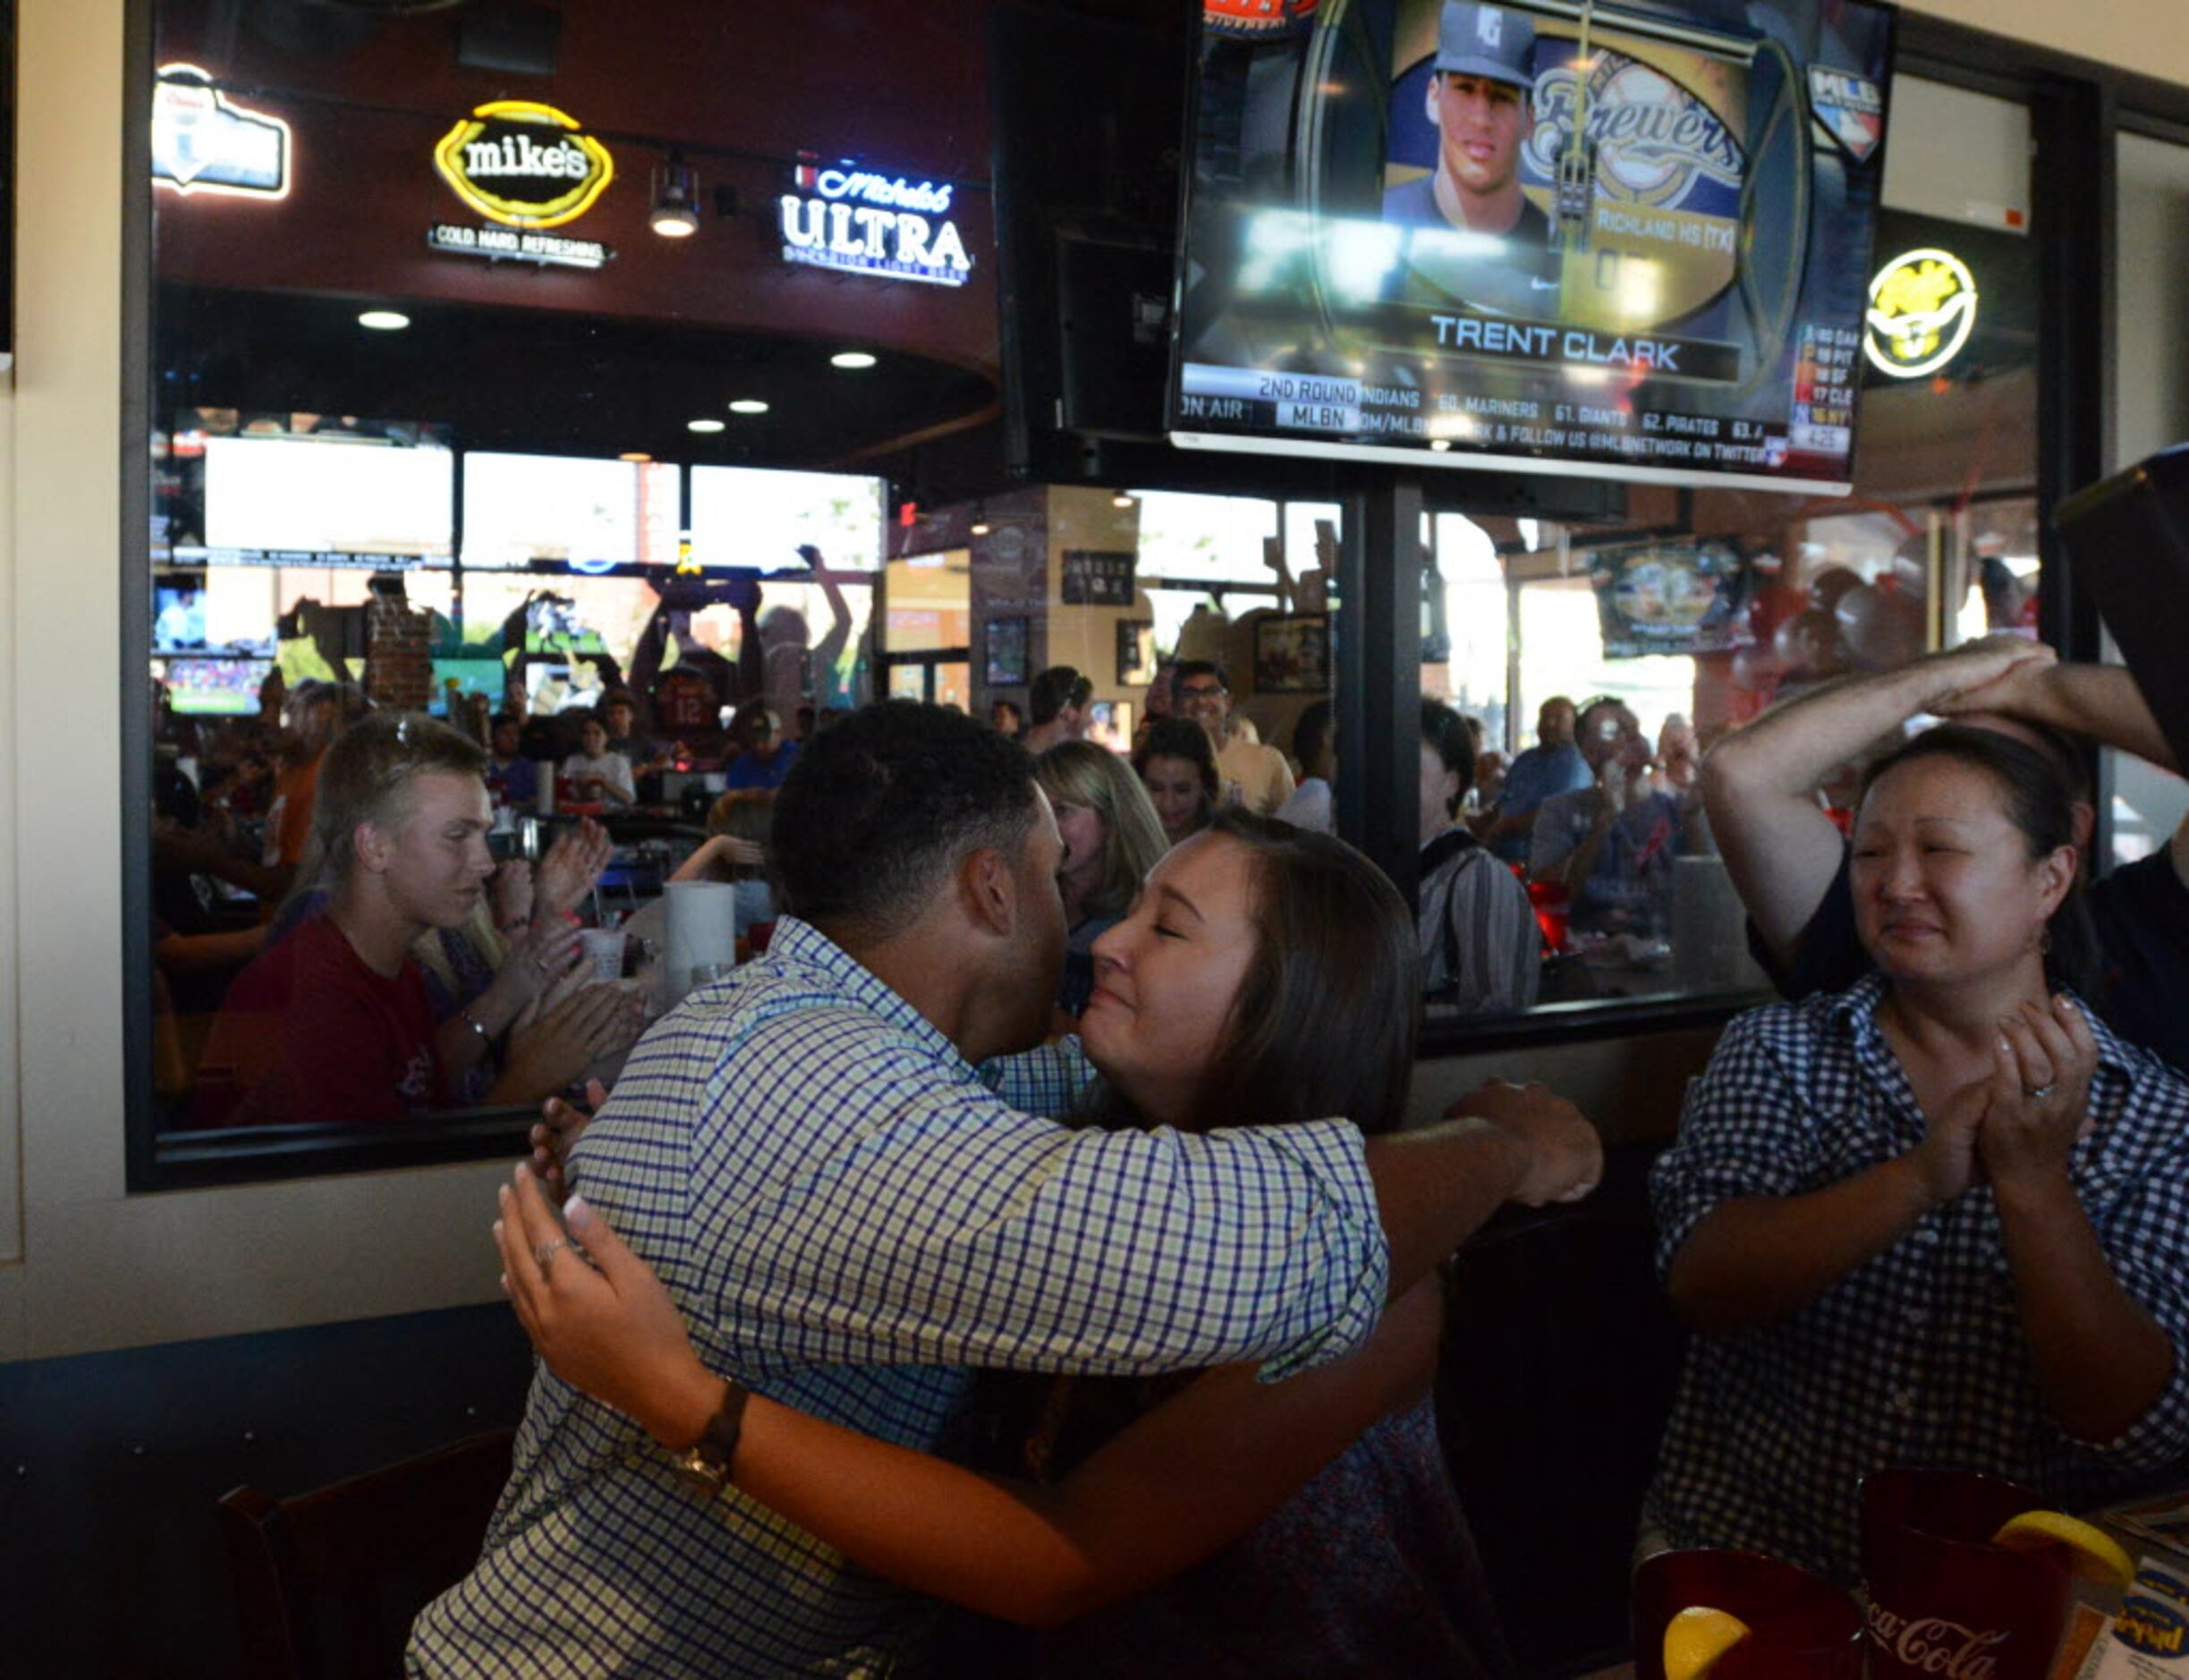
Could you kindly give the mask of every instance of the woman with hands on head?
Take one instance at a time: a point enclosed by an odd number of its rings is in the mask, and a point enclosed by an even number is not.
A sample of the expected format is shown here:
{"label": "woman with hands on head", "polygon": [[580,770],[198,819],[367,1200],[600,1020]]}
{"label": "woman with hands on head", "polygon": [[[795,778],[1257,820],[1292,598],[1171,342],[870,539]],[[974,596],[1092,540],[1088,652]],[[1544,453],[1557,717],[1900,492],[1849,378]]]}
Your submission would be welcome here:
{"label": "woman with hands on head", "polygon": [[[1430,1395],[1441,1313],[1434,1281],[1411,1289],[1354,1355],[1272,1385],[1243,1365],[1158,1381],[993,1374],[982,1379],[962,1454],[988,1474],[836,1427],[747,1391],[701,1364],[667,1291],[581,1200],[570,1202],[566,1234],[522,1167],[496,1226],[508,1290],[536,1345],[558,1377],[634,1418],[668,1449],[687,1450],[742,1396],[742,1429],[726,1464],[732,1484],[886,1577],[1009,1622],[1073,1629],[1010,1659],[1014,1673],[1209,1674],[1250,1662],[1260,1674],[1510,1673],[1464,1521],[1442,1471]],[[1411,1076],[1417,1018],[1413,918],[1380,871],[1341,841],[1228,810],[1157,864],[1127,915],[1095,943],[1096,984],[1082,1023],[1082,1042],[1103,1082],[1092,1125],[1193,1129],[1204,1115],[1251,1115],[1278,1124],[1345,1113],[1372,1132],[1397,1125]],[[1585,1121],[1565,1108],[1567,1141],[1539,1152],[1542,1175],[1523,1200],[1573,1199],[1593,1185],[1600,1158]]]}
{"label": "woman with hands on head", "polygon": [[1677,1139],[1653,1177],[1659,1252],[1674,1307],[1698,1330],[1645,1514],[1649,1539],[1761,1550],[1849,1579],[1856,1573],[1855,1509],[1860,1477],[1888,1464],[1949,1464],[2006,1475],[2071,1509],[2109,1502],[2163,1474],[2189,1443],[2189,1082],[2116,1036],[2083,1003],[2095,950],[2079,888],[2074,814],[2056,775],[2037,751],[1991,731],[1947,725],[1918,737],[1873,768],[1858,809],[1852,861],[1854,916],[1876,972],[1845,992],[1751,1012],[1734,1022],[1689,1099]]}

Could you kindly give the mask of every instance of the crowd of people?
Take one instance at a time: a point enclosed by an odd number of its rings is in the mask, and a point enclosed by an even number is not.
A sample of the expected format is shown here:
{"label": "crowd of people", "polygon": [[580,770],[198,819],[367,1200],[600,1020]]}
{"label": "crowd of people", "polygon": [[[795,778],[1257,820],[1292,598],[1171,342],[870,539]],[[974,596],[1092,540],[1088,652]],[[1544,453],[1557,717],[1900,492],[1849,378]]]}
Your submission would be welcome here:
{"label": "crowd of people", "polygon": [[[763,707],[731,730],[752,760],[676,878],[734,880],[775,929],[767,958],[708,984],[645,1034],[629,988],[585,978],[572,915],[608,859],[605,835],[578,822],[534,865],[496,860],[487,842],[519,749],[325,691],[272,698],[284,722],[170,801],[162,846],[194,865],[214,820],[260,824],[256,856],[230,846],[220,879],[283,895],[245,941],[163,927],[162,974],[241,961],[193,1075],[201,1124],[396,1117],[466,1103],[545,1104],[534,1159],[505,1193],[497,1230],[507,1287],[546,1362],[479,1566],[420,1619],[410,1659],[419,1674],[554,1674],[610,1652],[609,1667],[729,1673],[924,1663],[946,1672],[1512,1673],[1427,1402],[1440,1322],[1434,1263],[1501,1205],[1585,1196],[1602,1171],[1594,1129],[1550,1090],[1490,1084],[1436,1123],[1402,1131],[1423,995],[1484,1013],[1535,1002],[1544,887],[1561,888],[1575,927],[1640,927],[1669,859],[1707,842],[1747,909],[1755,953],[1786,997],[1727,1026],[1650,1180],[1664,1288],[1695,1334],[1641,1521],[1641,1547],[1738,1546],[1853,1580],[1861,1478],[1891,1464],[1981,1467],[2080,1509],[2161,1483],[2189,1445],[2189,1034],[2170,1003],[2189,946],[2189,822],[2152,855],[2091,879],[2090,743],[2178,768],[2133,677],[2003,636],[1807,692],[1700,751],[1677,718],[1651,747],[1622,702],[1549,703],[1490,801],[1470,797],[1484,758],[1464,717],[1433,700],[1420,707],[1419,888],[1414,904],[1328,828],[1337,768],[1327,703],[1300,717],[1294,769],[1234,717],[1223,672],[1189,661],[1128,759],[1084,739],[1084,681],[1068,669],[1034,685],[1042,751],[946,708],[882,701],[780,746]],[[603,708],[579,742],[592,761],[650,748],[634,717]],[[620,1061],[584,1106],[567,1092]]]}
{"label": "crowd of people", "polygon": [[[1526,1004],[1533,919],[1496,824],[1459,822],[1476,759],[1464,718],[1431,701],[1421,715],[1422,891],[1416,911],[1343,842],[1230,802],[1206,721],[1158,718],[1132,761],[1068,738],[1036,756],[941,708],[883,704],[822,735],[782,789],[770,849],[784,916],[774,951],[649,1033],[597,1116],[553,1101],[496,1226],[508,1291],[543,1358],[513,1477],[476,1572],[420,1617],[411,1659],[419,1673],[553,1673],[578,1648],[628,1664],[733,1672],[923,1661],[946,1672],[1511,1673],[1473,1545],[1440,1464],[1426,1396],[1438,1333],[1432,1260],[1504,1201],[1585,1195],[1602,1169],[1592,1128],[1548,1090],[1488,1086],[1439,1123],[1402,1132],[1424,958]],[[2132,678],[2001,638],[1803,695],[1697,756],[1676,730],[1650,754],[1625,708],[1591,703],[1507,769],[1498,805],[1537,800],[1531,851],[1559,835],[1575,887],[1608,850],[1647,847],[1659,802],[1714,836],[1786,1000],[1730,1024],[1651,1179],[1666,1289],[1696,1334],[1642,1519],[1642,1547],[1735,1545],[1853,1579],[1860,1479],[1895,1463],[1988,1468],[2076,1508],[2152,1487],[2189,1448],[2189,1098],[2180,1025],[2161,1004],[2189,938],[2189,836],[2085,888],[2091,813],[2074,734],[2174,764]],[[1815,792],[1848,758],[1870,759],[1844,829]],[[1173,759],[1199,820],[1167,822],[1148,783]]]}

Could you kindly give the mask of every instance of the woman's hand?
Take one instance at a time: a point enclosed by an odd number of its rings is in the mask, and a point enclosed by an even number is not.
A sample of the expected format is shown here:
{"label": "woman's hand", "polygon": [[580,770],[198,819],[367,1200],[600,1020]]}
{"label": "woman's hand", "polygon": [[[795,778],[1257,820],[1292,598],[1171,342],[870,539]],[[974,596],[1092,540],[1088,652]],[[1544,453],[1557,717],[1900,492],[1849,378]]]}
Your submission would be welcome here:
{"label": "woman's hand", "polygon": [[697,1439],[722,1399],[723,1382],[708,1372],[694,1353],[684,1322],[659,1279],[580,1198],[568,1203],[566,1235],[528,1168],[517,1167],[513,1184],[499,1190],[500,1217],[493,1227],[504,1266],[502,1282],[536,1351],[558,1378],[637,1421],[663,1444],[680,1449]]}
{"label": "woman's hand", "polygon": [[489,883],[493,921],[497,929],[509,938],[519,938],[532,921],[534,886],[530,863],[522,859],[508,859],[498,866]]}
{"label": "woman's hand", "polygon": [[608,1096],[606,1086],[597,1079],[588,1082],[582,1106],[573,1104],[557,1096],[548,1098],[542,1106],[541,1120],[530,1128],[528,1140],[531,1147],[531,1169],[549,1198],[559,1204],[567,1193],[566,1165],[569,1153]]}
{"label": "woman's hand", "polygon": [[2091,1128],[2087,1108],[2088,1088],[2098,1057],[2096,1040],[2079,1006],[2062,994],[2043,1004],[2027,1003],[2000,1023],[1988,1107],[1980,1137],[1981,1154],[1995,1184],[2003,1191],[2041,1181],[2065,1181],[2073,1147]]}
{"label": "woman's hand", "polygon": [[634,1041],[642,1024],[643,996],[615,982],[603,982],[578,988],[550,1009],[528,1021],[521,1020],[512,1037],[508,1068],[493,1094],[496,1101],[529,1103],[539,1100],[568,1085],[597,1060],[624,1049]]}
{"label": "woman's hand", "polygon": [[1992,1082],[1978,1079],[1954,1093],[1939,1117],[1927,1120],[1926,1137],[1908,1156],[1931,1206],[1943,1206],[1964,1193],[1980,1176],[1979,1140],[1984,1118],[1995,1093]]}
{"label": "woman's hand", "polygon": [[496,974],[496,986],[502,989],[505,1007],[511,1014],[518,1014],[578,970],[584,959],[578,928],[559,918],[539,921],[519,933]]}
{"label": "woman's hand", "polygon": [[558,919],[573,911],[592,890],[609,862],[613,845],[605,831],[589,818],[556,837],[534,873],[535,918]]}

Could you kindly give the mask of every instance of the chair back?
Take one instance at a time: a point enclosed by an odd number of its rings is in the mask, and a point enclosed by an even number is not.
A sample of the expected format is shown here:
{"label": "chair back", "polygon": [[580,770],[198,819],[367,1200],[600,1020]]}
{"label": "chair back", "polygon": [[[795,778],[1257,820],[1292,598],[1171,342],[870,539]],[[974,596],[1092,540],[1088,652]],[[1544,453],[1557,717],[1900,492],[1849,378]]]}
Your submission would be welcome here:
{"label": "chair back", "polygon": [[488,1519],[510,1471],[514,1431],[502,1429],[292,1498],[275,1498],[249,1485],[233,1489],[217,1502],[234,1580],[247,1680],[381,1680],[399,1674],[411,1622],[430,1599],[459,1580],[476,1560]]}

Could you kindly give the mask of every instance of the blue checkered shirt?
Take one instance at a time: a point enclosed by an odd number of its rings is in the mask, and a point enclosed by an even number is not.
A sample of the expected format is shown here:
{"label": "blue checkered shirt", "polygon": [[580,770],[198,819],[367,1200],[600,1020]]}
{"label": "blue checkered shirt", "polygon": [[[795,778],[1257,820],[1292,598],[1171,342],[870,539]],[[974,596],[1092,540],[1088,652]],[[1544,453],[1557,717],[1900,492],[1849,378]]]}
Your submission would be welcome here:
{"label": "blue checkered shirt", "polygon": [[[575,1184],[665,1279],[709,1367],[807,1413],[904,1445],[929,1447],[961,1404],[970,1366],[1141,1374],[1258,1358],[1277,1377],[1354,1347],[1377,1321],[1387,1281],[1387,1254],[1357,1131],[1342,1122],[1207,1134],[1072,1130],[1038,1116],[1069,1114],[1089,1078],[1074,1043],[973,1068],[938,1029],[812,927],[784,918],[766,959],[689,999],[648,1034],[573,1158]],[[542,1371],[536,1378],[506,1488],[473,1574],[425,1610],[411,1636],[411,1672],[455,1676],[865,1675],[893,1672],[915,1650],[929,1613],[921,1599],[862,1573],[830,1548],[734,1491],[711,1502],[683,1483],[642,1431]]]}
{"label": "blue checkered shirt", "polygon": [[[1896,1243],[1780,1323],[1743,1334],[1694,1338],[1662,1448],[1644,1522],[1676,1545],[1732,1546],[1774,1555],[1850,1582],[1857,1573],[1856,1485],[1870,1470],[1897,1464],[1973,1468],[2013,1478],[2068,1509],[2092,1506],[2147,1486],[2189,1447],[2189,1082],[2091,1018],[2100,1055],[2088,1099],[2096,1130],[2075,1147],[2070,1168],[2076,1192],[2118,1280],[2173,1341],[2175,1372],[2159,1399],[2123,1437],[2102,1444],[2072,1439],[2046,1413],[2028,1363],[1993,1194],[1981,1184],[1927,1215]],[[1708,1068],[1691,1088],[1676,1145],[1659,1160],[1652,1181],[1661,1272],[1706,1215],[1735,1197],[1790,1197],[1820,1190],[1914,1149],[1926,1124],[1875,1018],[1886,982],[1874,973],[1847,992],[1751,1011],[1731,1023]]]}

